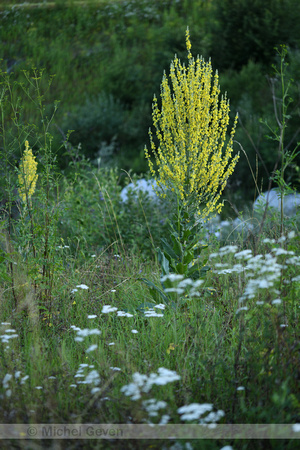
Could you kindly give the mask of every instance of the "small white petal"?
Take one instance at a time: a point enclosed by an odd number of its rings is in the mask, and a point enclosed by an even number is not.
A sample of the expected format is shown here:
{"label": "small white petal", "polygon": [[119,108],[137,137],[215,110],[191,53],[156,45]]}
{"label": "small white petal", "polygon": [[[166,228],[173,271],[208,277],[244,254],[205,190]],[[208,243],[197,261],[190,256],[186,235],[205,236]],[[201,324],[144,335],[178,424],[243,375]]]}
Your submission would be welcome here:
{"label": "small white petal", "polygon": [[276,305],[277,304],[281,304],[282,303],[281,299],[276,299],[272,301],[272,304]]}
{"label": "small white petal", "polygon": [[97,349],[99,347],[95,344],[91,345],[86,351],[86,353],[88,353]]}

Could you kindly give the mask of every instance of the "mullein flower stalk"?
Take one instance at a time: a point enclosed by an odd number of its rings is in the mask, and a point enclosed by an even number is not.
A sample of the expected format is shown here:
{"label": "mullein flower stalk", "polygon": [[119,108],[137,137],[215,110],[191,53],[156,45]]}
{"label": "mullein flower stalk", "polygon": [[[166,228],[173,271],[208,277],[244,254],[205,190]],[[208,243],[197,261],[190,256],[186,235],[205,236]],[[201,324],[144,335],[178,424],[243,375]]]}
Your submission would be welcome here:
{"label": "mullein flower stalk", "polygon": [[[151,173],[157,182],[158,194],[176,202],[175,212],[169,221],[170,241],[162,240],[162,248],[157,249],[158,261],[161,266],[163,281],[170,272],[194,279],[203,278],[209,269],[206,265],[207,258],[200,259],[201,250],[208,246],[201,244],[202,221],[215,212],[219,213],[223,205],[221,197],[229,176],[231,175],[240,155],[233,156],[233,139],[238,118],[236,116],[228,139],[227,135],[230,107],[226,94],[220,98],[220,91],[218,73],[213,74],[211,62],[206,62],[198,56],[196,61],[191,53],[189,30],[186,30],[186,45],[188,53],[188,67],[181,63],[177,56],[171,64],[169,79],[164,72],[161,87],[161,110],[155,96],[153,102],[153,120],[158,146],[155,143],[151,131],[149,131],[151,147],[155,160],[156,168],[151,160],[149,151],[145,147],[145,153]],[[162,289],[148,280],[142,279],[148,285],[152,297],[156,300],[160,297],[164,302],[172,300],[165,289],[171,287],[162,282]]]}
{"label": "mullein flower stalk", "polygon": [[229,177],[232,173],[237,162],[239,154],[232,158],[233,139],[238,118],[236,115],[227,145],[227,130],[229,123],[229,101],[225,95],[219,99],[220,91],[218,73],[213,74],[211,62],[206,62],[198,56],[196,61],[191,53],[189,30],[186,30],[186,44],[188,52],[188,67],[184,66],[176,56],[170,67],[170,84],[168,77],[164,74],[161,86],[161,110],[155,96],[153,102],[153,123],[156,130],[156,135],[159,145],[155,145],[151,131],[149,131],[152,152],[155,158],[156,169],[150,158],[149,151],[145,147],[145,154],[148,161],[151,174],[155,177],[162,197],[166,196],[168,190],[175,192],[183,206],[187,205],[192,195],[197,204],[198,213],[203,219],[213,212],[220,212],[223,205],[220,198]]}
{"label": "mullein flower stalk", "polygon": [[29,142],[25,140],[25,150],[20,162],[20,171],[18,176],[19,186],[19,194],[21,199],[24,203],[32,201],[30,200],[35,191],[38,177],[37,173],[37,163],[31,149],[29,147]]}
{"label": "mullein flower stalk", "polygon": [[[29,143],[26,139],[24,153],[21,159],[20,163],[18,179],[19,185],[19,194],[22,201],[27,206],[30,219],[31,232],[32,236],[32,244],[33,254],[36,258],[36,251],[34,241],[34,226],[31,208],[32,203],[31,198],[35,191],[38,177],[37,170],[37,163],[31,149],[29,147]],[[36,282],[35,284],[35,291],[36,289]]]}

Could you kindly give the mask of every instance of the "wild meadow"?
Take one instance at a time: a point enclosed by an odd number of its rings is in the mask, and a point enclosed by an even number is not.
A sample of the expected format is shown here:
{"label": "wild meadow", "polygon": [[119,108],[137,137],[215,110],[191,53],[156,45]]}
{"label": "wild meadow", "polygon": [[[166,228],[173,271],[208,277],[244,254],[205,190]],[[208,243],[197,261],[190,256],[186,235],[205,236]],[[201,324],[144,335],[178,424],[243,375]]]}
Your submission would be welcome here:
{"label": "wild meadow", "polygon": [[[299,213],[292,217],[283,215],[283,199],[289,189],[288,170],[295,164],[298,148],[285,150],[290,102],[290,84],[286,82],[286,47],[278,49],[280,63],[277,68],[282,94],[276,129],[268,123],[280,159],[271,176],[281,200],[281,211],[264,208],[254,214],[253,210],[238,212],[242,223],[255,222],[255,228],[234,229],[221,239],[207,230],[206,224],[224,209],[224,192],[243,155],[243,146],[235,143],[239,124],[209,59],[194,56],[191,38],[194,30],[186,28],[181,38],[185,44],[185,55],[179,59],[176,54],[162,78],[163,68],[156,74],[161,80],[160,93],[152,101],[152,130],[144,143],[144,165],[150,169],[145,175],[105,163],[104,144],[96,162],[82,152],[80,144],[72,145],[68,133],[60,147],[52,131],[59,109],[58,101],[49,106],[47,98],[53,96],[53,78],[44,70],[37,68],[16,75],[1,70],[0,100],[1,172],[0,240],[0,422],[4,424],[233,424],[296,424],[300,422],[299,378],[300,374],[300,262]],[[298,440],[236,440],[119,440],[2,440],[1,448],[35,449],[39,448],[218,449],[295,449]],[[143,177],[155,181],[157,196],[154,200],[146,193],[129,191],[127,201],[121,201],[123,187]],[[259,191],[259,181],[249,166],[249,177]],[[65,157],[62,169],[60,155]]]}

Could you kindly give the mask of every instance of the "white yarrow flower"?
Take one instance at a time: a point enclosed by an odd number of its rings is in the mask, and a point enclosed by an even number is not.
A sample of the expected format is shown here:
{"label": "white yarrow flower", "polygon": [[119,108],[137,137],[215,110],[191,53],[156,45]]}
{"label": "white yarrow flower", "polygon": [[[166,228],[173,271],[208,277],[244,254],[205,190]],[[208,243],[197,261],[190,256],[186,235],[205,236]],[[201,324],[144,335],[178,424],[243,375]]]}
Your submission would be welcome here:
{"label": "white yarrow flower", "polygon": [[86,353],[92,352],[93,351],[97,349],[99,347],[95,344],[91,345],[86,351]]}
{"label": "white yarrow flower", "polygon": [[177,410],[180,415],[181,413],[181,420],[184,421],[189,421],[196,420],[200,419],[202,415],[213,410],[213,405],[204,403],[205,404],[192,403],[192,404],[184,406],[181,407]]}
{"label": "white yarrow flower", "polygon": [[118,311],[118,308],[110,306],[111,305],[104,305],[101,312],[106,314],[107,313]]}

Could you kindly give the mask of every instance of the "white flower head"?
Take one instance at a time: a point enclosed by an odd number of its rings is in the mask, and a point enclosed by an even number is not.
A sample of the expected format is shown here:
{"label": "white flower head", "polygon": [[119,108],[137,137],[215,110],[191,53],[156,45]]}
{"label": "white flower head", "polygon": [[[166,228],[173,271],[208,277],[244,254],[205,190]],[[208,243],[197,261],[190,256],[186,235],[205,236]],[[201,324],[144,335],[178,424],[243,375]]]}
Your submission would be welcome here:
{"label": "white flower head", "polygon": [[181,420],[184,421],[189,421],[196,420],[200,419],[202,415],[208,412],[212,411],[214,405],[205,403],[204,404],[192,403],[192,404],[184,406],[181,407],[177,410],[180,415],[181,413]]}
{"label": "white flower head", "polygon": [[300,433],[300,423],[295,423],[297,424],[293,424],[292,427],[293,432],[298,433]]}
{"label": "white flower head", "polygon": [[86,353],[92,352],[93,351],[97,349],[99,347],[95,344],[91,345],[86,351]]}
{"label": "white flower head", "polygon": [[247,259],[251,258],[252,252],[250,249],[246,249],[246,250],[241,251],[235,254],[235,258],[237,259],[241,259],[243,258]]}
{"label": "white flower head", "polygon": [[179,281],[183,279],[184,277],[183,275],[179,274],[175,274],[171,273],[171,274],[166,275],[161,278],[161,281],[162,283],[166,281],[167,280],[171,281],[172,282]]}
{"label": "white flower head", "polygon": [[111,305],[104,305],[101,312],[106,314],[107,313],[118,311],[118,308],[110,306]]}
{"label": "white flower head", "polygon": [[118,311],[117,314],[119,317],[133,317],[133,315],[129,313],[122,311]]}
{"label": "white flower head", "polygon": [[12,378],[13,376],[10,374],[6,374],[3,379],[2,384],[3,382],[3,387],[6,388],[8,387],[8,383]]}
{"label": "white flower head", "polygon": [[145,318],[146,317],[162,317],[165,315],[157,313],[155,313],[157,312],[153,310],[155,309],[151,309],[144,311]]}
{"label": "white flower head", "polygon": [[272,302],[273,305],[277,305],[282,303],[282,300],[278,298],[279,299],[274,299]]}

